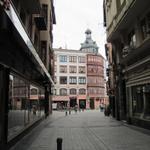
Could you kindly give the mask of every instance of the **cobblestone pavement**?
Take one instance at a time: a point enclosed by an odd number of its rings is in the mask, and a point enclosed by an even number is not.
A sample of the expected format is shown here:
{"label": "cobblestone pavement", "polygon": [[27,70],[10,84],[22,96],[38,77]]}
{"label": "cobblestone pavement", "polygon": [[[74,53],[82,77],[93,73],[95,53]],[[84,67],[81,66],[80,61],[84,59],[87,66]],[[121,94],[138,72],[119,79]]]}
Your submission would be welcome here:
{"label": "cobblestone pavement", "polygon": [[[65,116],[65,112],[54,112],[52,116],[51,116],[34,129],[13,147],[11,150],[57,150],[57,146],[56,139],[59,137],[63,138],[62,149],[65,150],[150,150],[150,136],[147,131],[147,134],[143,133],[141,129],[140,130],[132,128],[126,125],[122,122],[117,121],[110,117],[105,117],[102,112],[100,112],[97,110],[89,110],[75,114],[73,111],[71,115]],[[142,130],[145,131],[147,130]]]}

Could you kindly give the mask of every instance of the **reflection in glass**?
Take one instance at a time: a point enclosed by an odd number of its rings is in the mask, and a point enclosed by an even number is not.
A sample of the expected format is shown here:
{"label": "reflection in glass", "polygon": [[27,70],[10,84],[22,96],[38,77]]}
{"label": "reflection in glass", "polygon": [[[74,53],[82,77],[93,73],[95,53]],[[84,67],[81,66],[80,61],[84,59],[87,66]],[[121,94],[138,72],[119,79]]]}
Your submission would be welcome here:
{"label": "reflection in glass", "polygon": [[31,124],[38,119],[44,115],[44,89],[43,89],[40,87],[34,85],[30,85],[27,81],[15,75],[10,75],[9,90],[9,98],[8,109],[9,107],[8,116],[8,140],[10,140],[12,138],[22,130],[28,125]]}

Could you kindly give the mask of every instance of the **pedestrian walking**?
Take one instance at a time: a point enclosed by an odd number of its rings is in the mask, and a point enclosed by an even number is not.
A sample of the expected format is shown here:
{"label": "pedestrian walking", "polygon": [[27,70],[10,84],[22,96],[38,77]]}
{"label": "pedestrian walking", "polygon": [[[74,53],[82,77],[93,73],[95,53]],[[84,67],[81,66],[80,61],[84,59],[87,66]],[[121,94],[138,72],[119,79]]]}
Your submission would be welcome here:
{"label": "pedestrian walking", "polygon": [[105,109],[104,114],[106,116],[110,116],[111,112],[110,106],[108,104]]}
{"label": "pedestrian walking", "polygon": [[100,103],[99,108],[100,108],[100,112],[103,112],[104,108],[104,104],[102,103]]}
{"label": "pedestrian walking", "polygon": [[76,114],[77,112],[78,105],[76,104],[74,108],[75,112]]}
{"label": "pedestrian walking", "polygon": [[65,115],[66,117],[68,113],[67,108],[68,107],[65,107]]}
{"label": "pedestrian walking", "polygon": [[71,108],[69,106],[69,116],[71,113]]}
{"label": "pedestrian walking", "polygon": [[33,114],[36,115],[36,106],[34,104],[33,109]]}

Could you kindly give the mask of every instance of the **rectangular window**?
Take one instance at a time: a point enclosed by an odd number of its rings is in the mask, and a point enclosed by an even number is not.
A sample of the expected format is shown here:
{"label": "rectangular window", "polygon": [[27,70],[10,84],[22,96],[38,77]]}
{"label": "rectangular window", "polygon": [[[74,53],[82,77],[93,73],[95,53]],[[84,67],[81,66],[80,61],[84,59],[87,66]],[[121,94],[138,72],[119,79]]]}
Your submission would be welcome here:
{"label": "rectangular window", "polygon": [[60,84],[67,84],[67,77],[66,76],[62,76],[61,78],[60,76]]}
{"label": "rectangular window", "polygon": [[86,77],[79,77],[79,82],[78,80],[79,84],[86,84]]}
{"label": "rectangular window", "polygon": [[59,56],[60,62],[67,62],[67,56],[65,55],[61,55]]}
{"label": "rectangular window", "polygon": [[86,66],[79,66],[79,73],[85,73],[86,72],[85,67]]}
{"label": "rectangular window", "polygon": [[86,61],[86,60],[85,56],[79,56],[78,59],[79,63],[85,63]]}
{"label": "rectangular window", "polygon": [[48,20],[47,22],[48,18],[48,5],[46,4],[42,4],[42,14],[45,18],[46,26],[48,22]]}
{"label": "rectangular window", "polygon": [[69,83],[72,84],[77,84],[77,77],[70,77],[69,79]]}
{"label": "rectangular window", "polygon": [[69,72],[72,73],[76,73],[77,71],[77,67],[75,66],[69,66]]}
{"label": "rectangular window", "polygon": [[131,47],[134,48],[136,47],[136,37],[134,29],[131,33],[130,31],[130,34],[128,36],[128,42]]}
{"label": "rectangular window", "polygon": [[60,73],[67,73],[67,66],[65,66],[61,65],[60,68]]}
{"label": "rectangular window", "polygon": [[75,56],[69,56],[69,62],[77,62],[77,57]]}
{"label": "rectangular window", "polygon": [[141,24],[140,22],[142,35],[143,40],[149,36],[150,34],[150,13],[148,13],[145,17],[141,22]]}
{"label": "rectangular window", "polygon": [[47,48],[47,41],[41,41],[41,48],[39,54],[42,61],[46,66],[46,62]]}

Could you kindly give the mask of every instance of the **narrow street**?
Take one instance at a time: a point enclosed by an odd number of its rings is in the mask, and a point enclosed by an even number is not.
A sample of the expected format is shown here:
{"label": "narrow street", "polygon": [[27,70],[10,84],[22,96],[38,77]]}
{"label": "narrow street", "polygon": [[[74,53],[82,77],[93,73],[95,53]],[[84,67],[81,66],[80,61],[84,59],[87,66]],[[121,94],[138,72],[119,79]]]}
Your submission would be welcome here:
{"label": "narrow street", "polygon": [[71,115],[65,116],[65,112],[60,112],[54,111],[52,116],[45,120],[39,125],[35,128],[10,150],[56,150],[57,146],[56,139],[59,137],[63,138],[62,149],[65,150],[149,150],[150,146],[150,132],[144,129],[139,128],[127,125],[125,123],[117,121],[110,117],[105,117],[103,113],[96,110],[87,110],[87,111],[75,113],[76,112],[72,112]]}

